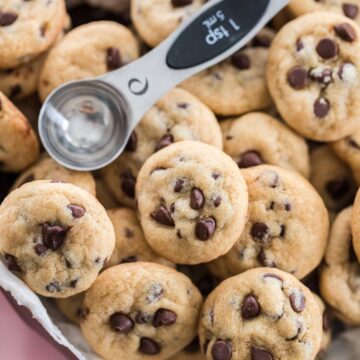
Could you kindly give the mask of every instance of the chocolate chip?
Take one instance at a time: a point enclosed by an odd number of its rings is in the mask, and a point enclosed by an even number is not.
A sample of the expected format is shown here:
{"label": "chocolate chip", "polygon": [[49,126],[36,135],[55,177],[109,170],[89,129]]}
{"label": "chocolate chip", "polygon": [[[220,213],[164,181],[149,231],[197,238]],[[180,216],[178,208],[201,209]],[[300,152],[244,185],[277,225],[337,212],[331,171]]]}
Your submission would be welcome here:
{"label": "chocolate chip", "polygon": [[52,282],[45,287],[46,291],[48,291],[50,293],[61,292],[61,286],[59,282],[55,281],[53,282]]}
{"label": "chocolate chip", "polygon": [[133,328],[134,324],[132,320],[128,315],[121,313],[115,313],[110,317],[109,321],[110,325],[113,330],[122,334],[126,334],[130,332]]}
{"label": "chocolate chip", "polygon": [[266,273],[268,274],[264,274],[263,277],[263,278],[267,279],[265,278],[270,278],[275,279],[281,282],[283,282],[283,278],[282,278],[278,275],[271,273]]}
{"label": "chocolate chip", "polygon": [[244,319],[250,319],[256,317],[260,314],[260,306],[255,296],[251,295],[247,295],[244,300],[241,309],[241,314]]}
{"label": "chocolate chip", "polygon": [[292,307],[294,311],[298,313],[302,312],[305,308],[306,301],[305,297],[301,291],[297,291],[299,292],[293,293],[290,296],[290,302]]}
{"label": "chocolate chip", "polygon": [[65,240],[67,233],[68,232],[70,228],[68,227],[57,225],[51,225],[48,223],[44,223],[42,226],[42,236],[43,236],[42,240],[44,245],[50,249],[55,251],[59,249],[63,244]]}
{"label": "chocolate chip", "polygon": [[0,10],[0,26],[3,27],[12,25],[17,19],[18,17],[18,15],[14,13],[10,12],[1,12]]}
{"label": "chocolate chip", "polygon": [[323,329],[326,333],[327,332],[330,330],[331,330],[332,324],[332,317],[330,311],[328,309],[324,309],[326,310],[323,313]]}
{"label": "chocolate chip", "polygon": [[140,339],[139,351],[147,355],[155,355],[159,353],[161,349],[160,348],[159,344],[157,343],[153,340],[149,338],[145,337],[144,337]]}
{"label": "chocolate chip", "polygon": [[176,322],[177,318],[177,314],[174,312],[170,310],[166,309],[158,309],[154,315],[154,317],[152,323],[155,328],[163,326],[168,326],[172,325]]}
{"label": "chocolate chip", "polygon": [[209,274],[205,274],[197,283],[197,286],[203,296],[206,296],[212,292],[219,283],[219,279],[217,278],[212,274],[208,273]]}
{"label": "chocolate chip", "polygon": [[252,346],[251,349],[251,360],[273,360],[273,355],[268,350],[254,346]]}
{"label": "chocolate chip", "polygon": [[216,223],[215,219],[211,218],[206,218],[208,219],[203,219],[198,221],[195,228],[195,232],[196,236],[199,240],[204,241],[208,240],[214,233],[216,229]]}
{"label": "chocolate chip", "polygon": [[279,236],[282,237],[284,237],[286,232],[286,226],[284,225],[280,225],[280,232]]}
{"label": "chocolate chip", "polygon": [[338,47],[334,40],[327,38],[323,38],[325,39],[320,40],[316,48],[316,50],[319,56],[326,60],[333,58],[338,54]]}
{"label": "chocolate chip", "polygon": [[182,188],[183,190],[183,184],[184,186],[185,180],[183,179],[177,179],[175,184],[174,187],[174,192],[177,193],[181,192]]}
{"label": "chocolate chip", "polygon": [[323,118],[328,114],[330,109],[330,105],[329,101],[325,98],[323,97],[321,97],[317,99],[314,104],[314,112],[317,117],[322,118]]}
{"label": "chocolate chip", "polygon": [[158,151],[170,145],[174,142],[174,139],[172,135],[165,135],[160,139],[155,148],[155,151]]}
{"label": "chocolate chip", "polygon": [[148,323],[150,319],[150,315],[146,313],[142,312],[138,312],[135,317],[135,322],[139,324],[143,324]]}
{"label": "chocolate chip", "polygon": [[130,256],[123,258],[120,262],[120,264],[127,263],[133,263],[138,261],[138,260],[137,256]]}
{"label": "chocolate chip", "polygon": [[174,220],[172,218],[170,213],[164,205],[160,205],[159,209],[151,213],[151,218],[155,220],[157,222],[162,225],[173,227],[175,226]]}
{"label": "chocolate chip", "polygon": [[85,213],[85,209],[81,206],[72,204],[67,206],[71,211],[73,217],[76,218],[81,218]]}
{"label": "chocolate chip", "polygon": [[187,109],[188,108],[190,104],[186,103],[179,103],[178,102],[177,107],[183,109]]}
{"label": "chocolate chip", "polygon": [[21,272],[21,268],[19,266],[17,262],[17,260],[15,256],[9,254],[5,254],[5,260],[7,267],[10,271]]}
{"label": "chocolate chip", "polygon": [[212,347],[211,352],[212,358],[215,360],[230,360],[232,356],[232,349],[231,345],[227,342],[222,340],[217,340]]}
{"label": "chocolate chip", "polygon": [[90,311],[89,309],[84,307],[80,307],[77,312],[76,316],[83,320],[87,317]]}
{"label": "chocolate chip", "polygon": [[347,194],[349,190],[351,185],[348,179],[344,178],[342,179],[332,180],[327,182],[326,185],[326,189],[330,196],[335,200],[337,200],[341,198]]}
{"label": "chocolate chip", "polygon": [[289,203],[286,203],[285,206],[284,205],[286,211],[291,211],[292,207],[293,206]]}
{"label": "chocolate chip", "polygon": [[216,207],[220,206],[222,199],[220,196],[216,196],[214,200],[213,201],[213,205]]}
{"label": "chocolate chip", "polygon": [[315,69],[310,72],[310,74],[311,78],[316,81],[323,86],[327,86],[329,84],[333,81],[333,74],[331,69],[325,69],[321,71],[320,72]]}
{"label": "chocolate chip", "polygon": [[251,65],[251,61],[248,55],[245,54],[241,52],[237,52],[239,53],[235,53],[231,58],[232,63],[237,69],[241,70],[245,70],[250,69]]}
{"label": "chocolate chip", "polygon": [[261,265],[272,268],[276,267],[276,264],[271,260],[267,258],[266,254],[264,249],[262,248],[259,253],[257,257],[257,258]]}
{"label": "chocolate chip", "polygon": [[120,175],[121,187],[122,190],[126,196],[130,198],[134,198],[135,196],[135,191],[136,179],[132,173],[130,172],[125,172]]}
{"label": "chocolate chip", "polygon": [[127,238],[131,238],[134,237],[134,232],[128,228],[125,228],[124,233],[125,231],[125,235]]}
{"label": "chocolate chip", "polygon": [[177,238],[182,239],[182,236],[180,228],[179,230],[178,228],[176,232]]}
{"label": "chocolate chip", "polygon": [[137,135],[135,131],[133,131],[130,136],[126,146],[125,149],[125,151],[131,152],[135,152],[137,148]]}
{"label": "chocolate chip", "polygon": [[263,242],[267,242],[271,237],[270,228],[264,223],[259,222],[252,225],[251,232],[252,237],[256,240],[259,240]]}
{"label": "chocolate chip", "polygon": [[76,288],[78,281],[78,279],[74,279],[76,280],[72,280],[70,283],[70,287],[75,288]]}
{"label": "chocolate chip", "polygon": [[67,268],[71,269],[72,267],[72,263],[69,261],[71,260],[65,259],[65,263]]}
{"label": "chocolate chip", "polygon": [[262,47],[266,48],[270,47],[271,43],[271,38],[267,36],[263,35],[258,35],[254,37],[252,46],[255,47]]}
{"label": "chocolate chip", "polygon": [[344,3],[342,6],[344,14],[349,18],[354,19],[357,17],[359,10],[358,6],[356,5],[351,4],[347,3]]}
{"label": "chocolate chip", "polygon": [[48,247],[42,244],[36,244],[34,247],[34,249],[35,251],[38,256],[42,256],[48,249]]}
{"label": "chocolate chip", "polygon": [[343,40],[349,42],[353,42],[356,38],[356,34],[355,30],[352,25],[351,25],[347,23],[343,23],[334,27],[334,29],[337,35]]}
{"label": "chocolate chip", "polygon": [[122,64],[121,59],[121,57],[119,49],[111,47],[107,49],[106,54],[106,60],[107,70],[110,71],[120,68]]}
{"label": "chocolate chip", "polygon": [[299,38],[296,43],[296,49],[298,52],[302,50],[304,48],[304,44],[303,43]]}
{"label": "chocolate chip", "polygon": [[296,66],[289,70],[289,71],[287,75],[287,80],[290,86],[295,89],[297,90],[305,88],[308,84],[309,82],[307,70],[300,66]]}
{"label": "chocolate chip", "polygon": [[220,176],[220,174],[214,173],[212,173],[212,175],[213,179],[217,180]]}
{"label": "chocolate chip", "polygon": [[190,207],[195,210],[199,210],[200,209],[204,206],[205,200],[204,194],[203,193],[201,189],[197,188],[193,188],[191,191],[190,196]]}
{"label": "chocolate chip", "polygon": [[184,351],[187,353],[196,353],[200,351],[200,346],[199,339],[197,336],[191,343],[184,348]]}
{"label": "chocolate chip", "polygon": [[264,161],[261,156],[260,153],[254,150],[250,150],[242,154],[240,159],[238,163],[239,168],[247,168],[264,164]]}

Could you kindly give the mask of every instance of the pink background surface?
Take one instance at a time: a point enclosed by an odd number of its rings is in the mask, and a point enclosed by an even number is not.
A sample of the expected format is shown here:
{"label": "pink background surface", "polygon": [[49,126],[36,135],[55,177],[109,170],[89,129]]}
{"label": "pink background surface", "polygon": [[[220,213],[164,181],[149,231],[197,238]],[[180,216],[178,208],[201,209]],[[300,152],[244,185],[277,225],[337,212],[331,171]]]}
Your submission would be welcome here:
{"label": "pink background surface", "polygon": [[0,359],[17,360],[63,360],[72,359],[72,357],[63,355],[57,348],[28,327],[15,311],[5,298],[1,292],[0,294]]}

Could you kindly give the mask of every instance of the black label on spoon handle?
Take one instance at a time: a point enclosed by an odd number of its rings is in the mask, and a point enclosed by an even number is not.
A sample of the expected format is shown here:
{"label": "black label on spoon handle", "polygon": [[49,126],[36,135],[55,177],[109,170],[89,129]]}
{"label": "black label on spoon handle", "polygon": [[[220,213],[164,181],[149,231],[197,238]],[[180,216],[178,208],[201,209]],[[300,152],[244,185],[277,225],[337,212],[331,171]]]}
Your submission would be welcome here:
{"label": "black label on spoon handle", "polygon": [[247,35],[257,24],[264,14],[271,0],[223,0],[207,10],[197,18],[180,34],[171,47],[167,55],[166,62],[169,67],[175,69],[184,69],[196,66],[204,63],[216,57],[232,47]]}

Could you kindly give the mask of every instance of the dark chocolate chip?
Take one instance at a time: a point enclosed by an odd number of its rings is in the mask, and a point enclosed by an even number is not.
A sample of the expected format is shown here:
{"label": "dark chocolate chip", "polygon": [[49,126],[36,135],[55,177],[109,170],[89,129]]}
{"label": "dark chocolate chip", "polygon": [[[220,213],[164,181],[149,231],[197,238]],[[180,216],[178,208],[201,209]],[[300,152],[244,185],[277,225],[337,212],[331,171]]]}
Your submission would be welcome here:
{"label": "dark chocolate chip", "polygon": [[296,43],[296,49],[297,51],[301,51],[304,47],[304,44],[303,43],[299,38]]}
{"label": "dark chocolate chip", "polygon": [[212,175],[213,179],[217,180],[220,176],[220,174],[216,173],[212,173]]}
{"label": "dark chocolate chip", "polygon": [[170,310],[166,309],[158,309],[154,315],[154,317],[152,323],[155,328],[163,326],[168,326],[172,325],[176,322],[177,318],[177,314],[174,312]]}
{"label": "dark chocolate chip", "polygon": [[151,218],[155,220],[157,222],[162,225],[173,227],[175,226],[174,220],[172,218],[170,213],[164,205],[160,205],[160,206],[158,209],[151,213]]}
{"label": "dark chocolate chip", "polygon": [[70,287],[75,288],[76,288],[78,281],[78,279],[75,279],[70,282]]}
{"label": "dark chocolate chip", "polygon": [[174,142],[174,139],[172,135],[170,133],[169,135],[165,135],[160,139],[155,148],[155,151],[158,151],[170,145]]}
{"label": "dark chocolate chip", "polygon": [[330,311],[328,309],[324,309],[326,310],[323,313],[323,330],[326,332],[330,331],[332,326],[332,317]]}
{"label": "dark chocolate chip", "polygon": [[281,226],[280,224],[280,232],[279,236],[283,238],[285,236],[286,230],[286,226],[282,224]]}
{"label": "dark chocolate chip", "polygon": [[147,355],[154,355],[158,354],[161,350],[159,344],[157,343],[153,340],[149,338],[145,337],[144,337],[140,339],[139,351]]}
{"label": "dark chocolate chip", "polygon": [[286,211],[291,211],[292,207],[293,206],[289,203],[286,203],[285,206],[284,205]]}
{"label": "dark chocolate chip", "polygon": [[42,226],[42,236],[43,236],[42,240],[44,245],[50,249],[55,251],[59,249],[63,244],[65,240],[67,234],[70,228],[65,226],[57,225],[52,225],[48,223],[44,223]]}
{"label": "dark chocolate chip", "polygon": [[77,316],[81,319],[83,320],[86,319],[86,318],[90,311],[89,309],[84,307],[80,307],[77,312]]}
{"label": "dark chocolate chip", "polygon": [[326,98],[322,97],[320,97],[315,101],[314,106],[314,112],[316,116],[320,118],[324,118],[329,112],[330,108],[331,107],[329,102]]}
{"label": "dark chocolate chip", "polygon": [[211,353],[213,360],[230,360],[232,356],[232,349],[231,344],[225,341],[221,340],[217,340],[213,345],[211,351]]}
{"label": "dark chocolate chip", "polygon": [[264,278],[270,278],[275,279],[281,282],[283,282],[283,278],[282,278],[278,275],[271,273],[266,273],[268,274],[264,274],[263,277]]}
{"label": "dark chocolate chip", "polygon": [[107,49],[106,54],[106,60],[107,70],[110,71],[120,68],[122,64],[121,57],[119,49],[111,47]]}
{"label": "dark chocolate chip", "polygon": [[80,218],[85,215],[85,211],[84,207],[77,205],[72,204],[67,206],[71,211],[73,217],[76,218]]}
{"label": "dark chocolate chip", "polygon": [[134,327],[134,323],[131,318],[127,315],[122,313],[115,313],[110,317],[109,321],[110,325],[113,330],[122,334],[126,334],[130,332],[133,328]]}
{"label": "dark chocolate chip", "polygon": [[287,80],[288,82],[291,87],[297,90],[305,88],[308,85],[309,81],[308,74],[307,70],[300,66],[296,66],[289,70],[289,71],[287,75]]}
{"label": "dark chocolate chip", "polygon": [[245,70],[250,69],[251,65],[251,61],[248,55],[245,54],[241,52],[237,52],[239,53],[235,53],[231,58],[232,63],[237,69],[241,70]]}
{"label": "dark chocolate chip", "polygon": [[204,206],[205,200],[204,194],[203,193],[201,189],[197,188],[193,188],[191,191],[190,196],[190,207],[195,210],[199,210],[200,209]]}
{"label": "dark chocolate chip", "polygon": [[355,19],[357,16],[359,11],[359,7],[357,5],[346,3],[345,2],[342,6],[345,17],[346,15],[348,18]]}
{"label": "dark chocolate chip", "polygon": [[190,105],[191,104],[185,103],[179,103],[178,102],[177,107],[183,109],[187,109]]}
{"label": "dark chocolate chip", "polygon": [[250,150],[242,154],[240,160],[239,159],[238,166],[241,168],[247,168],[259,165],[264,164],[264,161],[261,156],[260,153],[254,150]]}
{"label": "dark chocolate chip", "polygon": [[179,230],[178,228],[176,232],[177,238],[182,239],[182,236],[180,228]]}
{"label": "dark chocolate chip", "polygon": [[257,257],[257,258],[261,265],[265,266],[266,267],[275,268],[276,266],[276,264],[271,260],[267,258],[266,254],[264,249],[262,248],[259,253]]}
{"label": "dark chocolate chip", "polygon": [[59,282],[55,281],[53,282],[52,282],[45,287],[46,291],[48,291],[50,293],[60,292],[61,290],[61,286]]}
{"label": "dark chocolate chip", "polygon": [[196,353],[200,351],[200,346],[199,339],[197,336],[191,343],[184,348],[184,351],[187,353]]}
{"label": "dark chocolate chip", "polygon": [[316,50],[319,56],[326,60],[334,58],[338,53],[338,47],[335,41],[331,39],[327,38],[323,38],[325,39],[320,40],[316,48]]}
{"label": "dark chocolate chip", "polygon": [[250,319],[256,317],[260,314],[260,306],[255,296],[251,295],[247,295],[244,300],[241,309],[241,314],[244,319]]}
{"label": "dark chocolate chip", "polygon": [[199,240],[204,241],[208,240],[214,233],[216,229],[216,223],[215,219],[211,218],[206,218],[208,219],[202,219],[198,221],[195,227],[195,232],[196,236]]}
{"label": "dark chocolate chip", "polygon": [[303,311],[305,309],[306,299],[302,292],[300,291],[296,292],[298,293],[292,293],[290,296],[290,302],[292,307],[295,312],[299,313]]}
{"label": "dark chocolate chip", "polygon": [[271,44],[271,38],[267,36],[263,35],[258,35],[254,37],[252,46],[255,47],[260,47],[269,48]]}
{"label": "dark chocolate chip", "polygon": [[9,254],[5,254],[5,260],[7,267],[10,271],[21,272],[21,268],[19,266],[17,262],[17,260],[15,256]]}
{"label": "dark chocolate chip", "polygon": [[120,262],[120,264],[127,263],[133,263],[138,261],[138,260],[137,256],[130,256],[123,258]]}
{"label": "dark chocolate chip", "polygon": [[222,199],[220,196],[216,196],[213,201],[213,205],[216,207],[220,206]]}
{"label": "dark chocolate chip", "polygon": [[181,192],[182,188],[183,190],[183,184],[184,186],[185,180],[183,179],[177,179],[175,184],[174,187],[174,192],[177,193]]}
{"label": "dark chocolate chip", "polygon": [[344,178],[342,179],[332,180],[327,182],[326,185],[326,189],[330,196],[335,200],[337,200],[341,198],[347,194],[351,186],[350,182],[348,179]]}
{"label": "dark chocolate chip", "polygon": [[146,313],[142,312],[138,312],[135,317],[135,322],[139,324],[144,324],[148,323],[150,319],[150,315]]}
{"label": "dark chocolate chip", "polygon": [[337,35],[343,40],[349,42],[353,42],[356,38],[356,34],[355,30],[352,25],[351,25],[347,23],[343,23],[338,25],[337,24],[334,29]]}
{"label": "dark chocolate chip", "polygon": [[40,256],[44,254],[48,249],[48,247],[42,244],[36,244],[34,247],[34,249],[37,255]]}
{"label": "dark chocolate chip", "polygon": [[121,187],[122,190],[126,196],[130,198],[134,198],[135,196],[135,191],[136,179],[132,173],[130,172],[125,172],[120,175]]}
{"label": "dark chocolate chip", "polygon": [[263,348],[260,348],[256,346],[252,346],[251,349],[251,360],[273,360],[273,355],[267,350]]}
{"label": "dark chocolate chip", "polygon": [[259,222],[254,224],[253,223],[251,230],[251,234],[254,239],[257,240],[264,242],[267,242],[271,237],[270,228],[264,223]]}
{"label": "dark chocolate chip", "polygon": [[130,136],[129,139],[125,148],[125,151],[131,152],[135,152],[137,148],[137,135],[135,131],[133,131]]}
{"label": "dark chocolate chip", "polygon": [[0,10],[0,26],[3,27],[12,25],[17,19],[18,17],[18,15],[12,12],[1,12]]}
{"label": "dark chocolate chip", "polygon": [[312,79],[316,81],[323,86],[327,86],[329,84],[333,81],[333,74],[331,69],[325,69],[320,72],[314,70],[310,72],[310,75]]}

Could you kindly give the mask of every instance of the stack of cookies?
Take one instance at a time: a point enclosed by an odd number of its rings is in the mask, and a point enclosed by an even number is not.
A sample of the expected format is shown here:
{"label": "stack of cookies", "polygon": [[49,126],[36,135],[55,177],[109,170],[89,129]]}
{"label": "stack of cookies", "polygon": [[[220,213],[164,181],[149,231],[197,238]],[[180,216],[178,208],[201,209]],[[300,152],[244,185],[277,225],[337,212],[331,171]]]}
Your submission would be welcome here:
{"label": "stack of cookies", "polygon": [[[294,0],[243,49],[224,61],[192,77],[162,97],[145,115],[133,132],[124,152],[110,165],[98,172],[77,172],[62,167],[40,150],[36,133],[17,100],[37,91],[41,102],[57,87],[68,81],[94,77],[124,66],[164,40],[182,22],[202,7],[204,0],[131,0],[131,24],[110,21],[108,12],[95,22],[89,14],[85,23],[64,34],[67,14],[63,0],[7,0],[0,8],[0,155],[1,174],[15,173],[16,177],[0,207],[0,253],[9,270],[18,276],[38,295],[52,299],[68,321],[79,327],[89,346],[103,359],[204,360],[309,360],[325,358],[336,324],[360,327],[360,193],[356,195],[360,181],[360,19],[359,0]],[[82,6],[69,11],[74,24],[84,21],[90,8]],[[14,93],[15,74],[21,90]]]}

